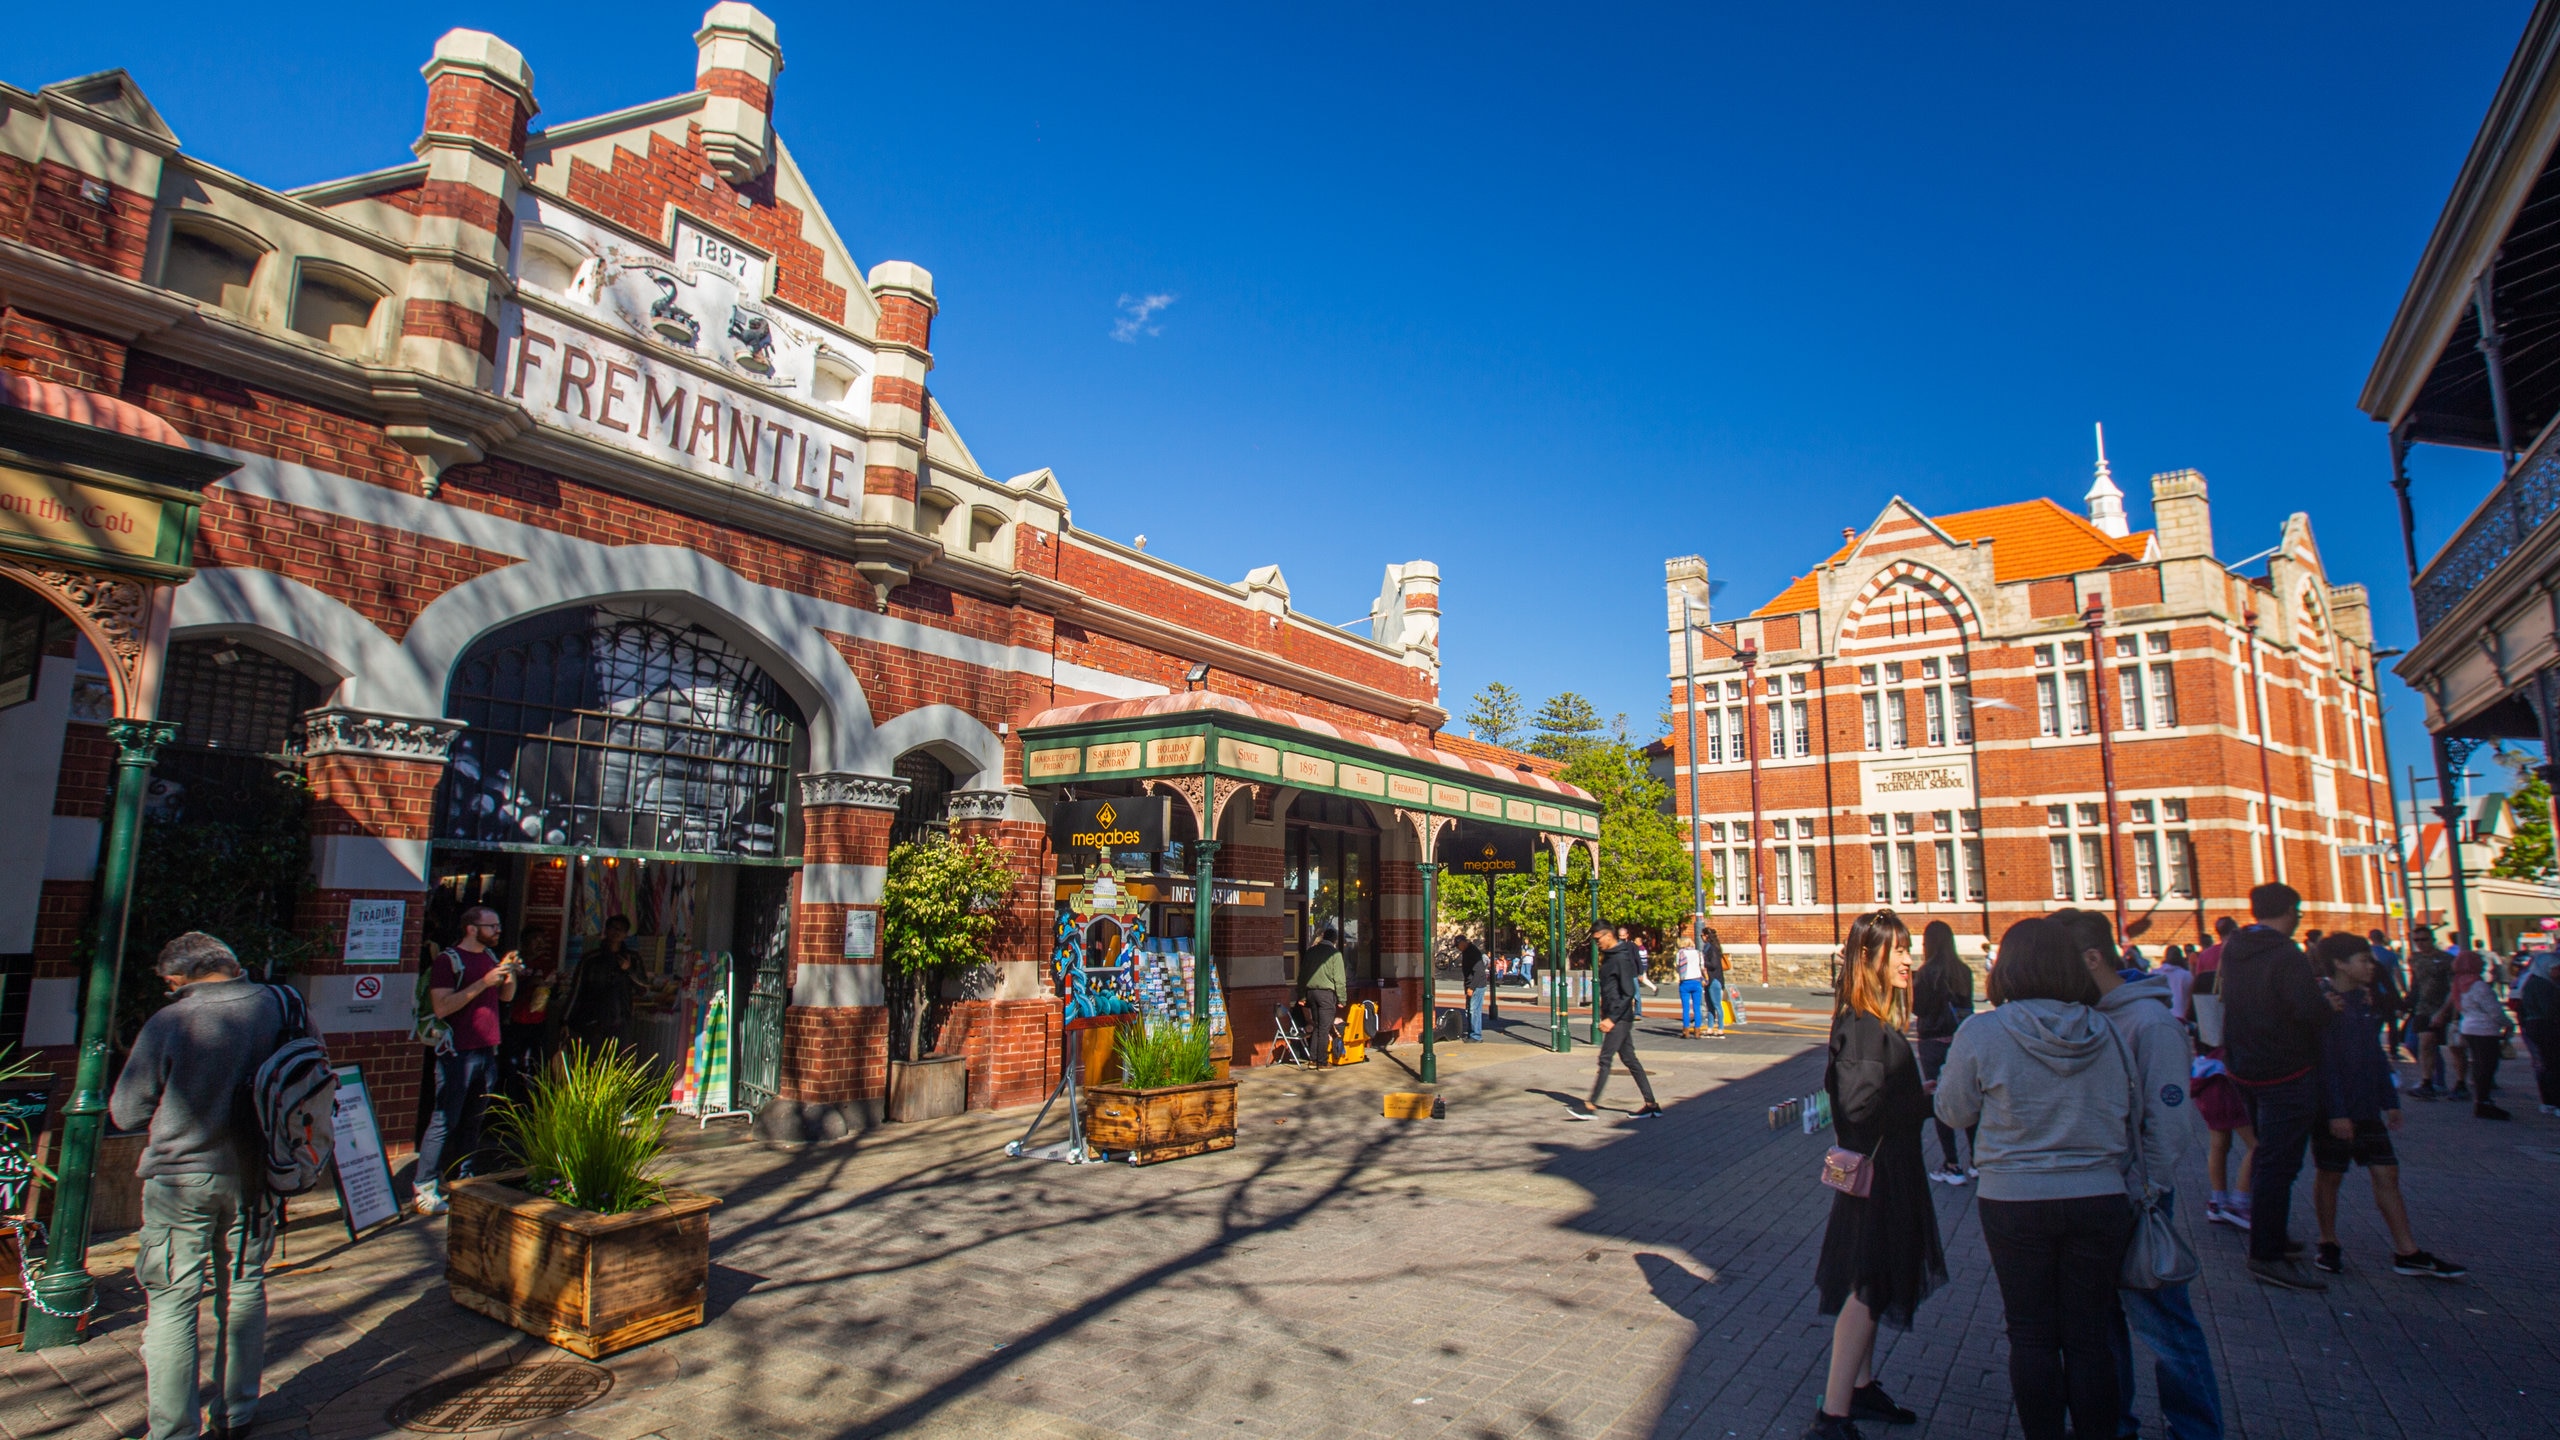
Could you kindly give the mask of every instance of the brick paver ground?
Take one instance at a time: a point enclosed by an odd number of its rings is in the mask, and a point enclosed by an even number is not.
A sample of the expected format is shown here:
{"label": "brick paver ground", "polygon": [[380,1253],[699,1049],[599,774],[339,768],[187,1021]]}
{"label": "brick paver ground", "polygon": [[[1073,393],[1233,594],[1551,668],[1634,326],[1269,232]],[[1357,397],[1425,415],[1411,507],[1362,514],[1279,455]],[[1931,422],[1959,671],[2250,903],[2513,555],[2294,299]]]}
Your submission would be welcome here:
{"label": "brick paver ground", "polygon": [[[1826,1334],[1809,1284],[1828,1194],[1812,1178],[1824,1139],[1765,1127],[1766,1106],[1819,1087],[1819,1029],[1807,1026],[1715,1044],[1645,1036],[1669,1117],[1654,1123],[1562,1124],[1560,1099],[1588,1085],[1590,1051],[1553,1057],[1527,1024],[1501,1039],[1445,1049],[1446,1121],[1399,1123],[1377,1117],[1377,1092],[1410,1084],[1393,1057],[1322,1075],[1266,1070],[1245,1075],[1236,1150],[1144,1169],[1008,1161],[1000,1152],[1028,1115],[968,1116],[795,1151],[741,1145],[692,1154],[689,1182],[716,1194],[712,1322],[611,1361],[612,1394],[577,1414],[505,1433],[610,1439],[862,1435],[1102,1437],[1406,1435],[1572,1437],[1792,1437],[1815,1406]],[[2495,1127],[2452,1105],[2414,1107],[2400,1144],[2423,1242],[2476,1267],[2462,1285],[2398,1279],[2359,1177],[2344,1208],[2351,1272],[2324,1297],[2271,1292],[2245,1279],[2240,1235],[2196,1226],[2208,1270],[2196,1293],[2214,1342],[2235,1436],[2505,1436],[2560,1434],[2560,1350],[2549,1315],[2560,1277],[2551,1237],[2560,1132],[2523,1097],[2519,1120]],[[354,1247],[320,1220],[296,1226],[293,1266],[274,1283],[270,1396],[257,1433],[277,1440],[393,1434],[385,1410],[429,1380],[508,1360],[567,1357],[453,1305],[442,1289],[441,1223],[410,1223]],[[2000,1312],[1967,1190],[1938,1190],[1952,1280],[1880,1354],[1881,1376],[1925,1418],[1900,1436],[2010,1434]],[[100,1271],[124,1263],[96,1337],[80,1349],[0,1356],[0,1430],[13,1437],[140,1434],[139,1304],[127,1243],[101,1248]]]}

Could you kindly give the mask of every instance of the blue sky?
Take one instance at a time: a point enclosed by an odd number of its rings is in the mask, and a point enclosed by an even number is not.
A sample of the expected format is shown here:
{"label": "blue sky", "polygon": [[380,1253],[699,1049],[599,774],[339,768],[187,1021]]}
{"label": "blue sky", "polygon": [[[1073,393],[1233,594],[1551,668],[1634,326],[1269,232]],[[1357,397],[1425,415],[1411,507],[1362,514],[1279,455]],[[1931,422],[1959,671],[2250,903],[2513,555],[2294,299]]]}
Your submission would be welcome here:
{"label": "blue sky", "polygon": [[[1386,562],[1428,557],[1444,572],[1446,700],[1500,678],[1534,697],[1573,687],[1648,733],[1663,701],[1662,558],[1704,553],[1732,611],[1760,603],[1898,493],[1939,511],[2043,494],[2077,505],[2098,420],[2142,526],[2151,472],[2193,466],[2209,476],[2226,557],[2270,545],[2286,513],[2308,510],[2334,578],[2372,584],[2384,644],[2412,632],[2382,431],[2353,408],[2361,381],[2531,5],[2525,0],[2440,5],[1978,6],[1939,16],[1893,6],[926,6],[777,4],[780,126],[860,263],[913,259],[938,276],[935,390],[991,471],[1057,470],[1078,523],[1227,579],[1280,563],[1302,611],[1335,622],[1364,615]],[[689,89],[698,3],[530,8],[471,4],[128,6],[106,27],[79,7],[33,7],[16,18],[0,76],[24,87],[118,64],[132,70],[193,153],[268,184],[297,184],[405,161],[423,108],[417,69],[444,28],[489,28],[526,51],[548,122]],[[2421,552],[2441,542],[2489,482],[2472,456],[2419,456]],[[2402,762],[2425,761],[2414,696],[2397,695],[2393,742]]]}

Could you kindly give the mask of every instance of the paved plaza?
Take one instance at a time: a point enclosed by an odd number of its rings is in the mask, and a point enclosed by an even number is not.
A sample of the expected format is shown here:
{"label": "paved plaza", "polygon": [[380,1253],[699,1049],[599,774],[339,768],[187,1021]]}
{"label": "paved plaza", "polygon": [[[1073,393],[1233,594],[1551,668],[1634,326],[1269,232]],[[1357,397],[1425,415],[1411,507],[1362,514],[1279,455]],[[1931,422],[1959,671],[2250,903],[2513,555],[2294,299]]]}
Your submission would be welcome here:
{"label": "paved plaza", "polygon": [[[1668,1117],[1653,1123],[1564,1124],[1561,1100],[1588,1085],[1591,1050],[1552,1056],[1535,1024],[1444,1053],[1445,1121],[1384,1121],[1377,1094],[1409,1085],[1410,1049],[1323,1076],[1275,1069],[1244,1074],[1236,1150],[1144,1169],[1006,1160],[1027,1113],[977,1114],[799,1150],[738,1145],[689,1153],[688,1183],[718,1195],[710,1324],[610,1360],[611,1392],[568,1417],[475,1433],[612,1439],[862,1435],[1099,1437],[1409,1435],[1484,1437],[1793,1437],[1815,1407],[1827,1335],[1809,1284],[1828,1194],[1813,1179],[1824,1139],[1766,1127],[1767,1106],[1820,1085],[1820,1027],[1796,1023],[1721,1043],[1658,1037],[1643,1023]],[[2560,1433],[2560,1351],[2547,1309],[2560,1284],[2548,1215],[2560,1168],[2560,1128],[2526,1111],[2507,1127],[2472,1121],[2465,1106],[2415,1106],[2401,1142],[2422,1242],[2475,1267],[2460,1285],[2398,1279],[2359,1177],[2344,1209],[2351,1271],[2325,1297],[2272,1292],[2244,1278],[2239,1234],[2197,1226],[2208,1269],[2198,1289],[2235,1436],[2516,1436]],[[455,1306],[442,1286],[442,1222],[413,1222],[351,1247],[331,1216],[296,1223],[289,1267],[275,1282],[264,1440],[391,1435],[390,1407],[430,1381],[497,1364],[571,1358]],[[2010,1434],[2000,1310],[1967,1190],[1935,1189],[1952,1277],[1909,1335],[1886,1335],[1879,1374],[1924,1420],[1894,1436]],[[109,1310],[83,1348],[0,1358],[0,1428],[13,1438],[141,1434],[140,1305],[128,1239],[99,1247]],[[2201,1200],[2201,1161],[2183,1187]],[[1633,1106],[1622,1076],[1609,1103]]]}

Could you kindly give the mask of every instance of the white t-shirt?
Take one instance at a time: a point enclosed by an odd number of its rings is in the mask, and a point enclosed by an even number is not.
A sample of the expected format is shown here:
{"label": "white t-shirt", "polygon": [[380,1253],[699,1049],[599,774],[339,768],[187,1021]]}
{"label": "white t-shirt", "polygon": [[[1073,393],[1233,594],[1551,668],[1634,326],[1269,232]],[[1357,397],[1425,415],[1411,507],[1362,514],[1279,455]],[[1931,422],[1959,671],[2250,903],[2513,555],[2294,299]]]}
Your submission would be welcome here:
{"label": "white t-shirt", "polygon": [[1704,961],[1701,952],[1693,945],[1683,944],[1678,949],[1675,960],[1676,974],[1680,980],[1687,981],[1704,979]]}
{"label": "white t-shirt", "polygon": [[2473,981],[2465,990],[2459,1009],[2458,1032],[2465,1036],[2497,1036],[2504,1033],[2503,1008],[2492,985],[2484,979]]}

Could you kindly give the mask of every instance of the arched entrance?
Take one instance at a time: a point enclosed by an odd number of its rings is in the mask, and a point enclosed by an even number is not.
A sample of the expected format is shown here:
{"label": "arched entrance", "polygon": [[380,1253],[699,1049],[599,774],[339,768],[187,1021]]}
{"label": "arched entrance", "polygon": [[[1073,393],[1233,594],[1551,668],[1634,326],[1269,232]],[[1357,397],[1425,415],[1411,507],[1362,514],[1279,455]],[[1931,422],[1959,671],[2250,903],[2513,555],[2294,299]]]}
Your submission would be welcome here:
{"label": "arched entrance", "polygon": [[435,803],[429,937],[445,944],[465,906],[492,905],[535,976],[533,999],[511,1014],[510,1052],[521,1061],[605,1018],[579,983],[580,958],[598,948],[608,920],[624,917],[640,955],[641,997],[626,1033],[642,1052],[672,1067],[682,1064],[694,1017],[688,1003],[727,966],[736,1033],[736,1095],[749,1109],[770,1099],[778,1076],[796,834],[793,800],[805,762],[805,721],[792,697],[737,646],[665,605],[634,601],[547,611],[490,632],[465,651],[450,678],[446,715],[463,723]]}

